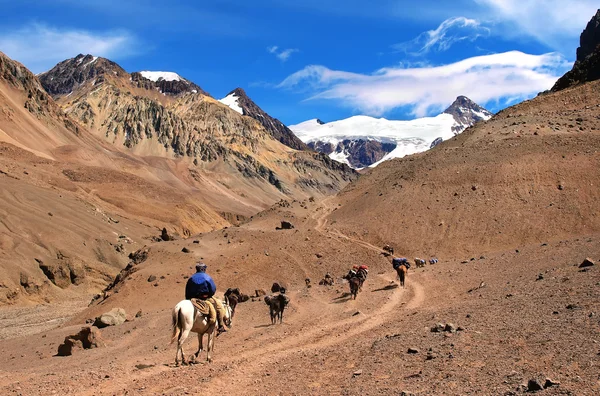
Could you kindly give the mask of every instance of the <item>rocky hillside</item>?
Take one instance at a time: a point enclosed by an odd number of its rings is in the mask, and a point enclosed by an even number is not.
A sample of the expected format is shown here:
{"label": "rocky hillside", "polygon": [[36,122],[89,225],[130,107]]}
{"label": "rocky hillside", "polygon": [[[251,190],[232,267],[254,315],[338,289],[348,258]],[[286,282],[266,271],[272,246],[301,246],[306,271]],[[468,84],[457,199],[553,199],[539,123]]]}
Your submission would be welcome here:
{"label": "rocky hillside", "polygon": [[600,79],[600,8],[595,16],[589,22],[580,37],[580,46],[577,50],[577,54],[576,61],[572,70],[568,72],[556,82],[552,89],[555,92],[577,84],[596,80]]}
{"label": "rocky hillside", "polygon": [[59,92],[69,90],[68,94],[56,94],[57,102],[43,88],[38,78],[20,64],[0,53],[0,300],[0,304],[17,304],[89,300],[91,296],[104,288],[129,261],[128,255],[148,244],[156,243],[163,227],[175,239],[238,224],[285,197],[305,198],[334,193],[357,176],[353,171],[318,153],[296,151],[277,142],[253,119],[240,115],[202,93],[187,92],[173,95],[142,87],[117,65],[101,58],[81,58],[74,63],[93,72],[78,70],[72,73],[62,66],[56,76],[45,74],[45,81],[62,82],[49,88]]}
{"label": "rocky hillside", "polygon": [[289,147],[299,150],[307,150],[308,148],[290,129],[281,122],[265,112],[248,97],[244,90],[240,88],[236,88],[220,101],[241,114],[255,119],[270,133],[272,137]]}
{"label": "rocky hillside", "polygon": [[[135,154],[187,159],[196,166],[203,168],[222,160],[236,172],[246,178],[267,185],[260,188],[273,188],[284,195],[305,194],[326,194],[334,192],[355,177],[350,169],[332,168],[329,162],[323,162],[320,156],[294,153],[271,137],[273,132],[265,129],[263,125],[250,117],[245,117],[207,95],[198,86],[171,72],[142,72],[129,74],[113,62],[105,59],[81,55],[75,58],[62,62],[42,76],[42,82],[69,114],[91,129],[94,133],[118,147],[125,147]],[[270,117],[244,96],[243,103],[257,119],[260,113],[273,126],[282,124]],[[297,156],[303,157],[301,162],[310,162],[310,176],[300,167],[296,166]]]}
{"label": "rocky hillside", "polygon": [[541,96],[502,111],[487,122],[478,124],[427,152],[385,162],[345,189],[340,195],[342,204],[332,215],[328,223],[334,223],[341,232],[368,240],[377,245],[391,244],[399,254],[411,257],[445,257],[459,254],[470,255],[506,249],[525,243],[540,244],[551,238],[558,239],[600,232],[600,217],[596,215],[600,192],[596,187],[600,182],[600,154],[594,148],[600,146],[600,80],[567,90]]}

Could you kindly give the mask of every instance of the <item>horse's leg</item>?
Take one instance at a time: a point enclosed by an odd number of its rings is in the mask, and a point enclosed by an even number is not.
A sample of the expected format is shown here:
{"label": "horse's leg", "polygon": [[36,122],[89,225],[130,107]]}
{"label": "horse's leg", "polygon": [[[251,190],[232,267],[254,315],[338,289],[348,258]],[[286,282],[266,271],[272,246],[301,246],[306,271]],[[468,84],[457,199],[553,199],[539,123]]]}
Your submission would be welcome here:
{"label": "horse's leg", "polygon": [[203,349],[203,335],[202,333],[198,333],[198,339],[199,343],[197,352],[195,353],[195,357],[197,361],[197,359],[201,353]]}
{"label": "horse's leg", "polygon": [[190,329],[184,329],[181,333],[180,337],[178,341],[178,348],[181,352],[182,362],[183,365],[187,364],[183,348],[183,344],[189,335],[190,331]]}
{"label": "horse's leg", "polygon": [[212,352],[214,344],[214,335],[215,331],[214,327],[208,331],[207,340],[207,362],[211,363],[213,361],[212,356]]}

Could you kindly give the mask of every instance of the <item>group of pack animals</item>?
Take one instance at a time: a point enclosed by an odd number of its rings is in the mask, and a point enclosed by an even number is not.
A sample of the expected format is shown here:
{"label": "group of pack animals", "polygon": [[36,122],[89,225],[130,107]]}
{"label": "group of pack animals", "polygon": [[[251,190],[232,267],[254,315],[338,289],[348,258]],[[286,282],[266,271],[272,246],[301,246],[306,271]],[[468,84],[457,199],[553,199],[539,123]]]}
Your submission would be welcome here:
{"label": "group of pack animals", "polygon": [[[179,302],[174,308],[172,312],[172,333],[171,344],[177,340],[177,348],[175,362],[176,366],[180,365],[179,356],[181,354],[181,364],[187,364],[183,348],[183,344],[188,337],[190,332],[197,333],[199,344],[197,352],[194,355],[193,360],[196,361],[203,350],[203,336],[207,334],[207,361],[212,363],[212,353],[214,346],[214,339],[216,335],[216,321],[210,319],[210,315],[201,314],[191,301],[186,299]],[[290,300],[285,294],[286,289],[275,282],[271,289],[273,295],[263,297],[264,301],[269,307],[271,320],[272,324],[276,324],[278,318],[281,324],[283,320],[283,313]],[[246,295],[241,293],[238,288],[230,288],[224,293],[224,298],[222,302],[225,309],[225,314],[223,320],[226,325],[230,327],[238,303],[246,301],[250,298]]]}
{"label": "group of pack animals", "polygon": [[[203,336],[207,333],[207,361],[212,363],[212,354],[216,332],[216,323],[198,312],[190,300],[182,300],[173,308],[172,317],[173,332],[171,342],[178,341],[175,362],[179,366],[179,357],[181,353],[181,363],[187,364],[182,346],[190,332],[197,333],[199,342],[198,350],[193,356],[196,361],[203,350]],[[272,324],[283,323],[283,313],[290,300],[285,294],[285,288],[274,282],[271,289],[272,295],[265,296],[264,300],[269,309]],[[247,295],[242,294],[238,288],[230,288],[225,292],[223,304],[226,312],[224,320],[226,325],[230,326],[238,303],[250,299]],[[356,266],[343,277],[349,284],[352,300],[356,298],[368,276],[368,266]],[[410,267],[407,259],[394,257],[392,261],[392,266],[396,270],[401,286],[405,287],[407,272]],[[333,277],[328,273],[320,284],[333,285]],[[415,258],[414,262],[417,268],[424,267],[426,263],[425,259]],[[393,248],[386,244],[383,250],[393,255]],[[434,264],[439,261],[435,258],[429,260],[430,264]],[[310,287],[310,278],[305,279],[307,287]]]}

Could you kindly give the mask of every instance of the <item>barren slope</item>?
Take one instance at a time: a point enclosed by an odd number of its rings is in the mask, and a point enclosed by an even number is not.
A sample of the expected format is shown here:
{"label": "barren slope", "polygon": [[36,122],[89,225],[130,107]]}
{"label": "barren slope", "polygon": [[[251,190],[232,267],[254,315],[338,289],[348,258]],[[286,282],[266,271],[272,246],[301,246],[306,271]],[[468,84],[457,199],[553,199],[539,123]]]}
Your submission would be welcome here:
{"label": "barren slope", "polygon": [[392,244],[398,253],[411,257],[426,256],[454,257],[458,254],[473,254],[556,238],[592,233],[600,230],[600,215],[598,211],[600,176],[600,83],[594,82],[580,87],[542,96],[507,109],[488,121],[477,125],[426,153],[386,162],[344,190],[340,196],[341,206],[329,219],[345,233],[359,237],[381,246],[386,243]]}

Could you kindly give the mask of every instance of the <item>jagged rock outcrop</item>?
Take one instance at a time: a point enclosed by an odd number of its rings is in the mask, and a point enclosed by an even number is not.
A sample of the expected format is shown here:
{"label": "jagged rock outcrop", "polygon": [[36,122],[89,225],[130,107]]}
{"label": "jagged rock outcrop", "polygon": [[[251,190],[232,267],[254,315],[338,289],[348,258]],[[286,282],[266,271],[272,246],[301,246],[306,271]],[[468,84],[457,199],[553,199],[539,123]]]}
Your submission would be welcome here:
{"label": "jagged rock outcrop", "polygon": [[308,150],[308,146],[301,141],[290,129],[281,122],[265,112],[250,99],[242,88],[236,88],[227,95],[222,101],[225,103],[230,102],[234,102],[237,110],[241,110],[243,115],[251,117],[258,121],[269,133],[272,137],[289,147],[299,150]]}
{"label": "jagged rock outcrop", "polygon": [[375,140],[363,140],[365,139],[354,140],[346,139],[339,143],[334,151],[337,153],[342,153],[346,155],[351,166],[358,169],[366,167],[382,159],[386,155],[396,148],[396,144],[382,142]]}
{"label": "jagged rock outcrop", "polygon": [[577,50],[577,57],[572,70],[568,72],[557,81],[551,90],[554,92],[567,88],[574,85],[600,79],[600,8],[595,15],[588,23],[585,29],[580,36],[580,46]]}
{"label": "jagged rock outcrop", "polygon": [[456,135],[478,122],[487,120],[493,116],[493,114],[468,98],[464,96],[458,96],[456,99],[443,113],[452,115],[454,118],[456,123],[452,126],[452,130]]}
{"label": "jagged rock outcrop", "polygon": [[104,81],[104,74],[111,73],[118,77],[125,77],[129,74],[117,64],[107,59],[88,55],[79,54],[75,57],[61,62],[50,70],[39,75],[39,80],[46,91],[55,98],[69,94],[84,84],[88,83],[93,86],[99,84]]}

